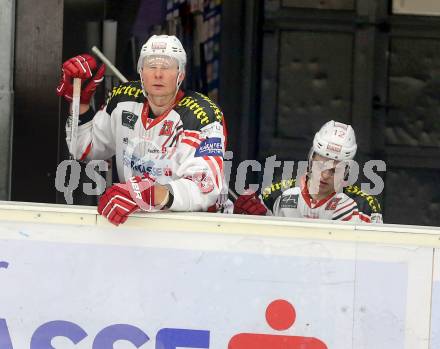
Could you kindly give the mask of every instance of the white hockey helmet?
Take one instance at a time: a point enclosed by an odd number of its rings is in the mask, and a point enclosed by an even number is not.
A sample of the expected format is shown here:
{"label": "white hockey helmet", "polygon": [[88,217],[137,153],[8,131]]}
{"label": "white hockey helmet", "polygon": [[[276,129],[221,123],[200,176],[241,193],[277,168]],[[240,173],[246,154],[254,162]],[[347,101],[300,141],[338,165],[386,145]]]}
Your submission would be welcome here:
{"label": "white hockey helmet", "polygon": [[324,157],[339,161],[348,160],[352,160],[356,154],[357,148],[355,133],[351,125],[338,122],[331,120],[324,124],[319,131],[315,134],[311,151],[311,156],[316,153]]}
{"label": "white hockey helmet", "polygon": [[145,58],[151,56],[163,56],[172,58],[176,60],[178,64],[179,71],[180,73],[184,72],[187,59],[186,53],[180,41],[176,36],[162,35],[153,35],[148,39],[146,43],[142,46],[137,65],[138,73],[141,74],[141,73]]}

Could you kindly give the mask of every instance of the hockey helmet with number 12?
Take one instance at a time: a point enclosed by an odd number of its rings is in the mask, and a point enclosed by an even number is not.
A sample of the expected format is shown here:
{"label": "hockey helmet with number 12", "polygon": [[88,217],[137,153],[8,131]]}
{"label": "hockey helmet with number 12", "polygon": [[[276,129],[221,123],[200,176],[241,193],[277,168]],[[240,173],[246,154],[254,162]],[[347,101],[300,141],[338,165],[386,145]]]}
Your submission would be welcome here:
{"label": "hockey helmet with number 12", "polygon": [[357,148],[355,133],[352,127],[349,125],[331,120],[323,125],[320,130],[316,133],[313,141],[312,152],[331,159],[340,161],[347,160],[352,160],[356,154]]}
{"label": "hockey helmet with number 12", "polygon": [[148,95],[145,89],[142,74],[145,59],[149,59],[158,61],[165,62],[164,57],[167,59],[173,59],[177,61],[179,73],[178,73],[176,81],[176,89],[175,96],[179,88],[182,83],[187,59],[186,53],[180,41],[176,36],[162,35],[154,35],[148,39],[146,43],[142,46],[138,61],[137,67],[142,85],[142,89],[144,96],[148,98]]}
{"label": "hockey helmet with number 12", "polygon": [[[350,162],[356,154],[357,148],[355,133],[351,125],[338,122],[331,120],[324,124],[319,131],[315,134],[312,147],[310,150],[308,158],[308,171],[310,174],[312,161],[314,154],[317,154],[330,159],[338,161],[345,161]],[[347,179],[350,167],[347,163],[344,178]]]}
{"label": "hockey helmet with number 12", "polygon": [[153,56],[157,56],[158,57],[163,56],[175,59],[177,61],[179,70],[181,73],[185,70],[185,66],[187,61],[186,53],[180,41],[176,36],[162,35],[154,35],[149,38],[147,42],[142,46],[137,65],[138,73],[141,74],[145,58]]}

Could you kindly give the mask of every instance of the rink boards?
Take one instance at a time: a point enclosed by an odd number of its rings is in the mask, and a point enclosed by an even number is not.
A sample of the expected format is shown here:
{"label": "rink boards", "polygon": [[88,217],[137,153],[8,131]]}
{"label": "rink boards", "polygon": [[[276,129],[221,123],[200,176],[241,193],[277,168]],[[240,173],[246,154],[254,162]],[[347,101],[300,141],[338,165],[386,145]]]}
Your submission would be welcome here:
{"label": "rink boards", "polygon": [[[95,213],[95,208],[1,202],[0,209],[0,349],[99,348],[138,348],[213,348],[250,349],[250,342],[257,349],[266,341],[275,349],[284,341],[292,343],[292,349],[351,348],[417,349],[440,348],[440,228],[390,225],[377,226],[229,215],[164,213],[136,215],[116,229]],[[265,315],[269,304],[276,300],[284,300],[294,308],[296,316],[286,329],[272,328]],[[283,319],[289,316],[282,308],[276,315]]]}

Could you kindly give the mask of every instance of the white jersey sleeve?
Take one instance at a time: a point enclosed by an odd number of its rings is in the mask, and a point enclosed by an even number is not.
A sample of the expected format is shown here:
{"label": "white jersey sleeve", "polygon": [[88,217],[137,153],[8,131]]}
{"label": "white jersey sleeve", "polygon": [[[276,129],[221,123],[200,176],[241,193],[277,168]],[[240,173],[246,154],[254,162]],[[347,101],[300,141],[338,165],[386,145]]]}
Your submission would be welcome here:
{"label": "white jersey sleeve", "polygon": [[179,165],[176,174],[178,178],[168,183],[174,194],[174,201],[169,209],[179,211],[206,211],[218,201],[226,185],[223,172],[223,157],[225,150],[226,135],[223,125],[223,115],[216,105],[205,96],[195,93],[184,97],[174,109],[181,117],[183,129],[176,146],[176,155],[179,159]]}
{"label": "white jersey sleeve", "polygon": [[85,114],[81,115],[78,128],[77,141],[77,145],[76,149],[71,149],[71,140],[70,136],[71,132],[71,120],[70,116],[66,126],[66,140],[70,153],[77,159],[81,161],[85,161],[93,159],[105,160],[111,158],[115,153],[116,148],[115,143],[114,127],[112,127],[111,118],[104,109],[99,111],[95,114],[90,108]]}
{"label": "white jersey sleeve", "polygon": [[144,98],[141,87],[140,82],[129,82],[113,88],[112,94],[105,106],[95,113],[91,108],[85,113],[80,115],[78,129],[76,149],[70,149],[71,121],[71,117],[68,118],[66,125],[66,141],[69,148],[69,152],[77,159],[81,161],[94,160],[106,160],[115,155],[117,150],[120,130],[121,111],[121,103],[125,104],[133,119],[140,119]]}

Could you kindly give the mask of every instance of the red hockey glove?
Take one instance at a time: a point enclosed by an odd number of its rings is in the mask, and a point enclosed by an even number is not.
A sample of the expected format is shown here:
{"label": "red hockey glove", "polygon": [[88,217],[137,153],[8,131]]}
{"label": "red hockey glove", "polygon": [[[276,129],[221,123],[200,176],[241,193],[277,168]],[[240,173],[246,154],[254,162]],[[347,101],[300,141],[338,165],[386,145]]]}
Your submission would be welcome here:
{"label": "red hockey glove", "polygon": [[117,225],[125,222],[130,214],[138,210],[139,208],[135,201],[131,197],[130,193],[126,184],[115,184],[106,190],[104,194],[100,197],[98,207],[98,213],[107,218],[112,224]]}
{"label": "red hockey glove", "polygon": [[61,80],[57,88],[57,96],[63,96],[68,102],[72,102],[73,90],[73,78],[79,78],[83,81],[90,79],[86,86],[85,82],[81,92],[80,103],[83,104],[89,104],[92,97],[95,92],[97,87],[104,79],[105,68],[106,68],[104,64],[101,65],[94,76],[92,78],[93,72],[97,66],[96,60],[91,56],[87,54],[83,54],[72,58],[63,63]]}
{"label": "red hockey glove", "polygon": [[98,213],[104,216],[113,224],[118,225],[125,222],[130,214],[141,209],[147,211],[151,211],[154,206],[154,179],[145,174],[144,178],[137,176],[130,178],[128,182],[123,184],[121,183],[115,184],[106,190],[99,200],[98,209]]}
{"label": "red hockey glove", "polygon": [[239,196],[234,204],[234,208],[233,213],[236,214],[261,215],[265,215],[267,213],[267,209],[258,197],[257,197],[255,193],[246,193]]}

